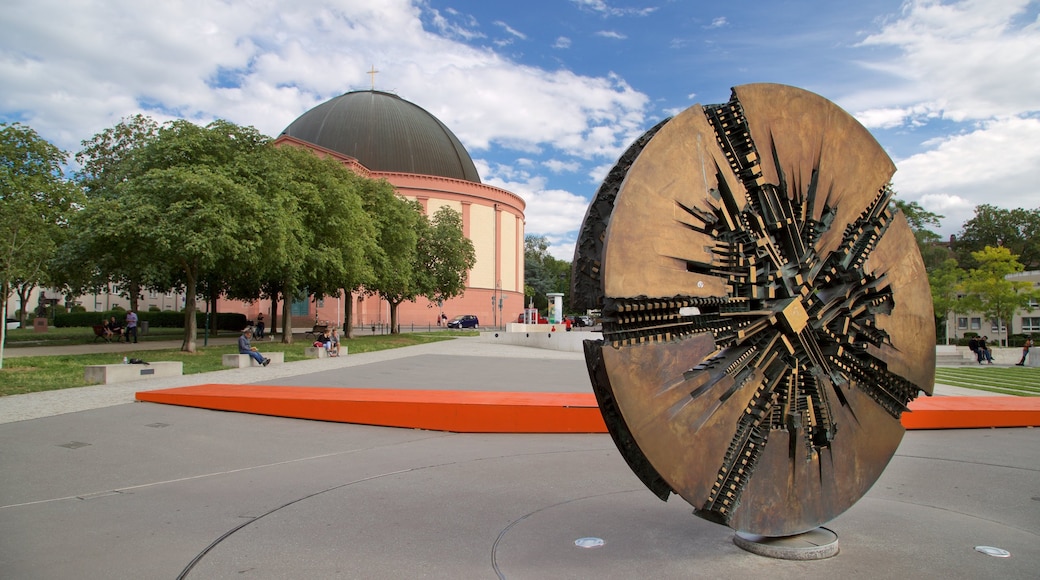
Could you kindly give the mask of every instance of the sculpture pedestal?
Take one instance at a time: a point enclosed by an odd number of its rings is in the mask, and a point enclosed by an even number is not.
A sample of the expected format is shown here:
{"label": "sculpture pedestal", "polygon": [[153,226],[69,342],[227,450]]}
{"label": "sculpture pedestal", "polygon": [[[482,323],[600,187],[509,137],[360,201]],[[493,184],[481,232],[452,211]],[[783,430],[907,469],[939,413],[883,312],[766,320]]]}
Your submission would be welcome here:
{"label": "sculpture pedestal", "polygon": [[773,537],[763,536],[738,532],[734,534],[733,541],[739,547],[754,554],[778,559],[793,560],[818,560],[833,557],[839,553],[838,537],[832,530],[822,527],[804,533],[791,536]]}

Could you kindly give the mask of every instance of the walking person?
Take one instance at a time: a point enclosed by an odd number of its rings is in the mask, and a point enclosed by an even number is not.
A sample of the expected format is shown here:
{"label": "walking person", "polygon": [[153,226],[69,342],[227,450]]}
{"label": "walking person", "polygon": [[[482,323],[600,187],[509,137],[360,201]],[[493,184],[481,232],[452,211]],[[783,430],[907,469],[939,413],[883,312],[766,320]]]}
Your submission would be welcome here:
{"label": "walking person", "polygon": [[1022,356],[1021,360],[1017,363],[1016,362],[1016,366],[1024,366],[1027,356],[1033,344],[1032,337],[1027,337],[1025,342],[1023,346]]}
{"label": "walking person", "polygon": [[256,330],[255,337],[259,340],[263,340],[265,333],[265,326],[264,317],[263,313],[258,313],[257,317]]}

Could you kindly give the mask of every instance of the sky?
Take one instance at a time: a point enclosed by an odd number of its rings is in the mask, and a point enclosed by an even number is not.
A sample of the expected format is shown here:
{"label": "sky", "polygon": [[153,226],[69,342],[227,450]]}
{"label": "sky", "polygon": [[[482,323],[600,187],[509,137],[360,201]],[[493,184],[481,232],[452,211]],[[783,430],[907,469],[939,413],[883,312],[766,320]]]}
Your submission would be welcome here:
{"label": "sky", "polygon": [[838,104],[868,128],[898,167],[893,182],[898,197],[945,217],[937,231],[944,237],[958,233],[980,203],[1005,208],[1040,209],[1040,0],[860,0],[856,2],[805,0],[707,2],[684,0],[527,0],[521,3],[480,0],[5,0],[0,15],[0,122],[22,122],[71,155],[80,150],[84,140],[134,114],[143,113],[161,122],[181,117],[203,125],[217,118],[252,126],[273,137],[310,108],[348,91],[375,89],[394,93],[432,113],[456,134],[474,159],[483,182],[519,194],[526,202],[526,234],[546,236],[556,259],[570,260],[588,202],[620,154],[645,130],[693,105],[727,102],[732,86],[760,82],[784,83],[812,91]]}

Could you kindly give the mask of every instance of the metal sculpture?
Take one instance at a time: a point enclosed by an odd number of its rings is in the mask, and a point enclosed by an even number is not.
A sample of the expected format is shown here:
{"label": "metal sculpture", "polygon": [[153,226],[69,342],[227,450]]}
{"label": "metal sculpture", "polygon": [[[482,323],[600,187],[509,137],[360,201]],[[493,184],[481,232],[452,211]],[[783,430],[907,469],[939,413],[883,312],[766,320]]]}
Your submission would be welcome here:
{"label": "metal sculpture", "polygon": [[627,150],[602,184],[588,210],[576,248],[572,298],[578,308],[602,308],[604,339],[584,343],[587,366],[604,418],[620,452],[645,485],[663,500],[674,492],[694,506],[696,515],[752,535],[785,536],[808,531],[836,517],[863,496],[887,465],[904,433],[899,417],[920,391],[931,394],[934,377],[934,325],[928,280],[911,229],[892,204],[888,184],[895,166],[870,134],[847,113],[818,95],[784,85],[756,84],[736,87],[728,104],[693,107],[649,130]]}

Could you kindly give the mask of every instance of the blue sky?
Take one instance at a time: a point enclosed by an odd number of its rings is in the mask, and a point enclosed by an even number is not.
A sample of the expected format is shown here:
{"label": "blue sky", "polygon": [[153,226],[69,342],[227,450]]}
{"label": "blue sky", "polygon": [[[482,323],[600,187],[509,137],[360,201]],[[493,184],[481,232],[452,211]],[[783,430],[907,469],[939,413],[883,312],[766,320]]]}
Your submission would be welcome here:
{"label": "blue sky", "polygon": [[400,95],[433,113],[455,132],[475,160],[484,182],[521,194],[527,203],[527,233],[547,236],[556,257],[569,260],[587,202],[619,154],[644,130],[692,105],[726,102],[733,85],[771,81],[801,87],[835,101],[867,126],[897,164],[895,184],[899,197],[946,216],[939,233],[955,235],[979,203],[1034,209],[1040,201],[1040,0],[908,1],[868,0],[852,3],[817,0],[708,2],[668,0],[535,0],[511,2],[441,0],[149,1],[131,0],[13,0],[0,13],[0,120],[25,122],[63,149],[75,153],[84,139],[138,111],[162,121],[182,117],[202,124],[219,117],[275,135],[308,109],[343,92],[371,88],[370,67],[376,66],[375,87]]}

